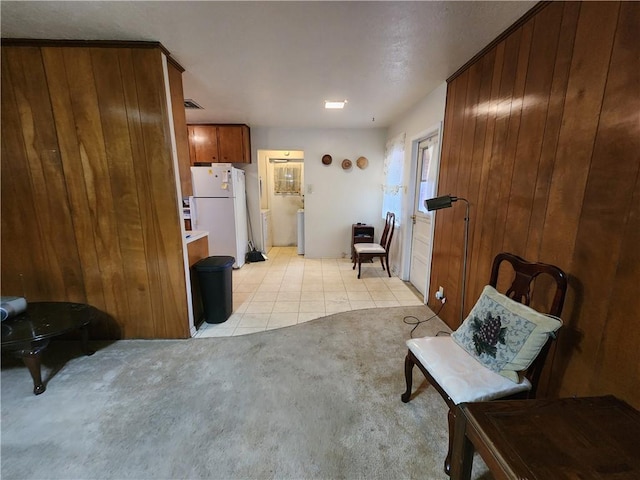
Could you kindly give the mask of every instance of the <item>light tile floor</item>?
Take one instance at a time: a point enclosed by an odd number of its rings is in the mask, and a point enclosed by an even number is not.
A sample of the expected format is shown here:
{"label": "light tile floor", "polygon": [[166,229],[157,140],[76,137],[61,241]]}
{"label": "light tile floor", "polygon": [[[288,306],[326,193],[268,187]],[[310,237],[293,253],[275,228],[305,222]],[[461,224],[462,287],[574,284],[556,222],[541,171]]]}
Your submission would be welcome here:
{"label": "light tile floor", "polygon": [[241,269],[233,271],[233,314],[226,322],[219,324],[202,323],[195,336],[200,338],[205,337],[235,336],[294,325],[334,313],[366,308],[422,305],[422,301],[417,292],[407,283],[394,276],[389,278],[378,261],[363,264],[361,279],[357,279],[357,270],[353,270],[350,259],[307,259],[297,253],[297,247],[273,247],[268,254],[268,261],[244,264]]}

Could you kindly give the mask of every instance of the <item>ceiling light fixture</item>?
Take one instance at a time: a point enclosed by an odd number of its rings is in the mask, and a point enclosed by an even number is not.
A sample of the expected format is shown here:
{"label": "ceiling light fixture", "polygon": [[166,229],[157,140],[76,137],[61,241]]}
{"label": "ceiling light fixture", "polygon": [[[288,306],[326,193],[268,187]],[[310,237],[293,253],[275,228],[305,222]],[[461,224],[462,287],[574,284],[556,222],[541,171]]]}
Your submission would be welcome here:
{"label": "ceiling light fixture", "polygon": [[346,98],[345,100],[341,101],[329,101],[325,100],[325,109],[343,109],[345,105],[347,102]]}

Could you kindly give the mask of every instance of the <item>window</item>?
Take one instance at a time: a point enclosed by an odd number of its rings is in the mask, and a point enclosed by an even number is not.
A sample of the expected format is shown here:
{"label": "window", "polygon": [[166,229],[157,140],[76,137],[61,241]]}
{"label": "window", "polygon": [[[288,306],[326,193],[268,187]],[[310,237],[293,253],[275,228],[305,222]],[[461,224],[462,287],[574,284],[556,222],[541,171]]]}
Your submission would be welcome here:
{"label": "window", "polygon": [[437,153],[438,143],[438,132],[419,142],[418,148],[419,176],[419,196],[417,200],[417,207],[418,211],[425,214],[429,214],[424,203],[425,200],[434,197],[435,193],[436,175],[435,157]]}
{"label": "window", "polygon": [[301,165],[294,163],[287,163],[283,164],[274,164],[274,194],[292,194],[299,195],[301,191]]}
{"label": "window", "polygon": [[405,189],[402,183],[403,179],[405,132],[391,139],[386,143],[384,162],[384,172],[385,182],[382,186],[383,192],[382,218],[385,218],[387,211],[393,212],[396,216],[397,222],[401,218],[402,202],[402,195]]}

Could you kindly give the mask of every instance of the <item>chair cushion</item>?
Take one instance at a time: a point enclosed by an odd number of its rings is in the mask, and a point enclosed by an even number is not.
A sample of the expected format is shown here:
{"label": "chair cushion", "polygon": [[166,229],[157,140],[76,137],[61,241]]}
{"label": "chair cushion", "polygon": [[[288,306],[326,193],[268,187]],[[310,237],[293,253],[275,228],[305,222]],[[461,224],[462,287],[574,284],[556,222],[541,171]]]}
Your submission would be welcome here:
{"label": "chair cushion", "polygon": [[485,367],[454,342],[450,336],[440,336],[411,339],[406,342],[409,349],[440,386],[444,389],[456,405],[463,402],[487,401],[506,397],[513,394],[530,390],[532,385],[526,377],[521,383],[516,383],[496,373]]}
{"label": "chair cushion", "polygon": [[357,243],[359,244],[354,244],[354,248],[357,253],[374,254],[380,253],[383,254],[385,253],[385,249],[381,245],[374,243]]}
{"label": "chair cushion", "polygon": [[518,372],[526,370],[540,352],[551,334],[560,328],[561,323],[558,319],[542,314],[527,306],[519,303],[498,292],[493,287],[486,285],[482,294],[464,322],[451,336],[453,340],[483,365],[515,382],[521,380]]}

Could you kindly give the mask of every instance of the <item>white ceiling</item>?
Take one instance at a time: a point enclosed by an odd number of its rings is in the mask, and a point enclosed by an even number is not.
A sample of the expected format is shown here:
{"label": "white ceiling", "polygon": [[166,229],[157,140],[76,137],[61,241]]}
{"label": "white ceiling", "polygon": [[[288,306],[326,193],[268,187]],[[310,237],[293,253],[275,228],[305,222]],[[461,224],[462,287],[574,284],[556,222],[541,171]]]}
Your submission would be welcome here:
{"label": "white ceiling", "polygon": [[[199,111],[187,110],[187,122],[247,123],[251,126],[338,128],[385,127],[440,84],[534,5],[532,1],[502,2],[473,1],[361,2],[298,2],[138,1],[134,2],[70,1],[18,2],[0,1],[2,38],[17,38],[160,41],[186,70],[183,77],[185,97],[193,99],[206,109]],[[344,111],[325,111],[323,101],[345,99],[349,101]]]}

